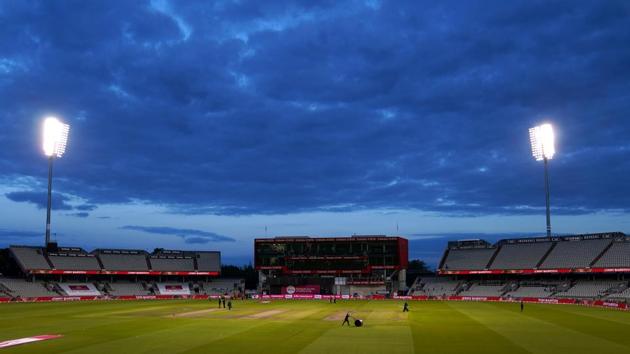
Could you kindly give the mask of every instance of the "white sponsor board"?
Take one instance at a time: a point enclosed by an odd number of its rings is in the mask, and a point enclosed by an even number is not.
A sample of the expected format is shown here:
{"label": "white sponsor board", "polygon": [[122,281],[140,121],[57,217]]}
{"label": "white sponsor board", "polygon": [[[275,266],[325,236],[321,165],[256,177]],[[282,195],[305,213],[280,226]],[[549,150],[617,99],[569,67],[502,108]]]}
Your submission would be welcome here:
{"label": "white sponsor board", "polygon": [[175,283],[174,284],[170,283],[158,283],[158,290],[160,294],[165,295],[191,295],[190,289],[187,284]]}
{"label": "white sponsor board", "polygon": [[95,288],[94,284],[88,283],[75,283],[77,284],[69,283],[60,283],[59,285],[64,292],[69,296],[99,296],[103,295]]}

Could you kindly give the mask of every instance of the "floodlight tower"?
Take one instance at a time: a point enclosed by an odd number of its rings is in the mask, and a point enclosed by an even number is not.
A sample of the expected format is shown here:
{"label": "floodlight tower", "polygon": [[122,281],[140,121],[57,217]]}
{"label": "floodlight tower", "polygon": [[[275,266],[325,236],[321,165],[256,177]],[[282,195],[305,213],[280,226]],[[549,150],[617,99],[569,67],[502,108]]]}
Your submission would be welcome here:
{"label": "floodlight tower", "polygon": [[548,123],[543,124],[529,129],[529,131],[532,153],[536,161],[543,161],[544,163],[545,184],[546,202],[546,225],[547,237],[551,236],[550,198],[549,184],[548,161],[552,159],[555,154],[555,139],[552,125]]}
{"label": "floodlight tower", "polygon": [[48,196],[47,207],[46,230],[45,238],[46,246],[48,246],[50,242],[52,194],[52,179],[53,161],[55,157],[61,158],[65,152],[69,131],[69,125],[63,123],[54,117],[48,117],[44,120],[43,129],[43,148],[45,155],[49,157],[48,176]]}

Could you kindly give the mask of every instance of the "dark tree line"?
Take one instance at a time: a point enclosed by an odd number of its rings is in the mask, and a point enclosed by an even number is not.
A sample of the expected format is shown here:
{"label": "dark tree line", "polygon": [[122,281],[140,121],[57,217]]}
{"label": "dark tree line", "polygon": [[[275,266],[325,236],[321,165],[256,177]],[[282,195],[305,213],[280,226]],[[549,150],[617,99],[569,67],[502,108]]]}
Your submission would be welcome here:
{"label": "dark tree line", "polygon": [[256,289],[258,282],[258,273],[251,264],[245,266],[223,265],[221,267],[221,277],[232,278],[240,278],[245,280],[246,289]]}

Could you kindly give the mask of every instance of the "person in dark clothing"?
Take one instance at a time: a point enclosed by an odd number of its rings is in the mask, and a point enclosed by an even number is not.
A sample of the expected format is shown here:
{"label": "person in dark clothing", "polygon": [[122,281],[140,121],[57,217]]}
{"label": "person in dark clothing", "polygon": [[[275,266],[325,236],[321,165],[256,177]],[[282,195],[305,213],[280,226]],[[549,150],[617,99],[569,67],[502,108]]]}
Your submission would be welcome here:
{"label": "person in dark clothing", "polygon": [[337,304],[336,303],[336,297],[333,298],[333,303]]}
{"label": "person in dark clothing", "polygon": [[221,308],[221,306],[222,300],[220,296],[218,299],[218,307]]}
{"label": "person in dark clothing", "polygon": [[226,303],[225,296],[222,300],[222,304],[223,308],[226,308]]}
{"label": "person in dark clothing", "polygon": [[342,324],[343,327],[347,322],[348,326],[350,326],[349,317],[350,319],[350,312],[348,312],[345,316],[344,320]]}
{"label": "person in dark clothing", "polygon": [[524,308],[524,303],[521,299],[520,304],[520,311],[523,312]]}
{"label": "person in dark clothing", "polygon": [[409,312],[408,303],[406,302],[404,303],[403,312]]}
{"label": "person in dark clothing", "polygon": [[232,304],[231,300],[228,300],[227,307],[228,305],[228,310],[231,310],[232,308]]}

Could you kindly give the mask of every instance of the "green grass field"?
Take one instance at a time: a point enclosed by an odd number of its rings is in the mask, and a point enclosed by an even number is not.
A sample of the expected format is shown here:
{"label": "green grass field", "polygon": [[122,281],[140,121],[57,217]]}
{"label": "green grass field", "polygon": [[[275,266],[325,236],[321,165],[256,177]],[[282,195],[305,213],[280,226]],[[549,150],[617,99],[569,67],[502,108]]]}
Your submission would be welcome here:
{"label": "green grass field", "polygon": [[[63,338],[4,349],[0,352],[17,353],[264,353],[272,354],[285,353],[321,354],[370,353],[571,353],[575,354],[630,353],[630,313],[612,310],[572,306],[527,304],[524,313],[519,313],[518,304],[465,302],[411,302],[411,313],[402,313],[402,301],[339,301],[336,305],[324,301],[276,301],[269,303],[235,301],[235,308],[231,311],[215,309],[216,301],[170,301],[133,301],[0,304],[0,341],[43,334],[62,334]],[[366,324],[361,328],[340,327],[345,311],[351,311]]]}

